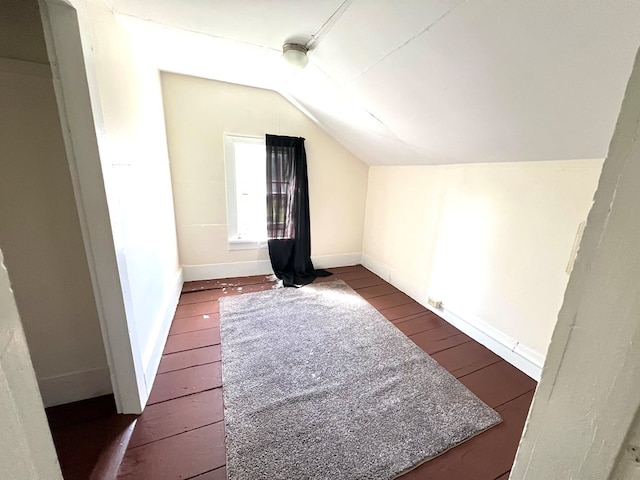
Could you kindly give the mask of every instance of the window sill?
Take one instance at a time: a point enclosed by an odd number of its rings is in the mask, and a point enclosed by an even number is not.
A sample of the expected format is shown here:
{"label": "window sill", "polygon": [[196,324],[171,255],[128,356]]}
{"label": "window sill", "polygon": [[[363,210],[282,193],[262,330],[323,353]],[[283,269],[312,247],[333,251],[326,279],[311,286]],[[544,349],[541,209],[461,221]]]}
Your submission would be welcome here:
{"label": "window sill", "polygon": [[257,240],[235,239],[228,239],[228,247],[229,251],[242,250],[252,250],[263,249],[267,248],[267,240],[263,240],[255,241]]}

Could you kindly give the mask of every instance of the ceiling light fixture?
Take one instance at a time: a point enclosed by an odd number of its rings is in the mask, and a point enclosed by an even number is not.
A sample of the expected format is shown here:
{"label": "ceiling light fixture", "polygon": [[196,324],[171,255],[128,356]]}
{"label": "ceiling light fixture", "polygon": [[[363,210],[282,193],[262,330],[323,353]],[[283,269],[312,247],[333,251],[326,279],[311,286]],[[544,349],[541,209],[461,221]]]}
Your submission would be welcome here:
{"label": "ceiling light fixture", "polygon": [[289,64],[299,69],[303,68],[307,65],[308,61],[307,52],[308,54],[308,48],[304,45],[293,43],[285,43],[283,46],[283,51],[282,58]]}

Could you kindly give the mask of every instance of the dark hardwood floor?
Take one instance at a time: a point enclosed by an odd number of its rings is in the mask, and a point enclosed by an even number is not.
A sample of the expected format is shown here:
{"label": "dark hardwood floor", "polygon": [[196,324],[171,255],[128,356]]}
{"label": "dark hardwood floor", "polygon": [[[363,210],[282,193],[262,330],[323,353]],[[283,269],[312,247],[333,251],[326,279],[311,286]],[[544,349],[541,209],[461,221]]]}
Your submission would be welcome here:
{"label": "dark hardwood floor", "polygon": [[[226,478],[218,303],[219,297],[269,289],[274,285],[263,276],[192,282],[185,284],[148,404],[142,416],[116,415],[112,395],[46,409],[65,479],[175,479],[222,480]],[[361,266],[330,269],[335,275],[318,281],[344,280],[387,318],[485,402],[502,414],[503,422],[404,475],[403,480],[506,480],[508,476],[536,385],[530,378],[392,286]]]}

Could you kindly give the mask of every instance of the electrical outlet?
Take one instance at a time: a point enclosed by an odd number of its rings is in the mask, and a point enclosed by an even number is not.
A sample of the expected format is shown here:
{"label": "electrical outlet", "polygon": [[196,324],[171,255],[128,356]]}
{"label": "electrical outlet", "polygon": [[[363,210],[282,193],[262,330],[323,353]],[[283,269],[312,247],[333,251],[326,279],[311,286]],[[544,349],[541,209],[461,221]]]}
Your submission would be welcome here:
{"label": "electrical outlet", "polygon": [[434,299],[435,298],[430,297],[429,296],[427,300],[428,304],[437,309],[441,309],[443,304],[442,305],[442,301]]}

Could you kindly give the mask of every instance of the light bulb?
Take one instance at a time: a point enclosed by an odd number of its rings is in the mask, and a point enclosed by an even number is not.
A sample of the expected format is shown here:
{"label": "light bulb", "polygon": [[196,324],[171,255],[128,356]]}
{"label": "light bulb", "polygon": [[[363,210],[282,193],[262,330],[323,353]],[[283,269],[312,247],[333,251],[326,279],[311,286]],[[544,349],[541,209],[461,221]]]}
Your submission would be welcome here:
{"label": "light bulb", "polygon": [[282,58],[289,64],[294,67],[298,69],[302,69],[307,65],[308,61],[307,53],[308,49],[303,45],[292,43],[287,43],[283,45],[283,51]]}

